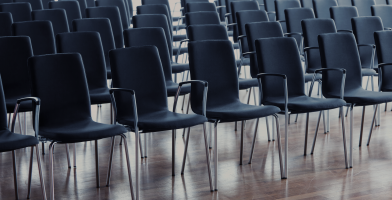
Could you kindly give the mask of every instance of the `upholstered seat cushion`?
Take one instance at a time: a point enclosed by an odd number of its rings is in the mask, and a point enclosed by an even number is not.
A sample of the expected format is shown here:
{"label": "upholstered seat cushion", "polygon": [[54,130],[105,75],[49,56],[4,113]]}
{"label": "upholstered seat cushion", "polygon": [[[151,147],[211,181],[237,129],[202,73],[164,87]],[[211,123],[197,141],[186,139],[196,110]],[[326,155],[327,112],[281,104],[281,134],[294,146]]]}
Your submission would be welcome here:
{"label": "upholstered seat cushion", "polygon": [[101,139],[110,137],[122,134],[127,132],[124,126],[116,125],[104,124],[92,121],[93,120],[83,120],[76,123],[65,124],[61,126],[59,125],[54,127],[50,127],[40,126],[39,134],[44,137],[58,142],[65,143],[81,142]]}
{"label": "upholstered seat cushion", "polygon": [[355,90],[345,91],[344,98],[348,103],[354,103],[357,105],[371,105],[389,102],[392,102],[392,93],[388,92],[378,92],[362,89],[364,88],[359,88]]}
{"label": "upholstered seat cushion", "polygon": [[97,88],[99,89],[95,89],[89,90],[89,92],[91,104],[98,104],[111,103],[111,100],[109,90],[108,88]]}
{"label": "upholstered seat cushion", "polygon": [[0,131],[0,152],[2,152],[14,150],[31,146],[38,144],[38,140],[34,137],[29,135],[23,135],[15,133],[13,133],[7,130],[4,130]]}
{"label": "upholstered seat cushion", "polygon": [[[173,82],[174,81],[166,81],[167,96],[171,97],[176,95],[178,88],[179,85],[178,84]],[[190,84],[186,84],[181,87],[180,95],[189,94],[191,91],[191,86]]]}
{"label": "upholstered seat cushion", "polygon": [[[305,95],[302,96],[288,97],[288,109],[293,113],[303,113],[312,112],[337,108],[346,105],[346,102],[343,100],[335,98],[327,98],[329,99],[319,98],[309,97]],[[277,106],[284,111],[284,107],[285,103],[284,97],[275,97],[273,98],[269,98],[264,100],[263,104],[266,105],[273,105]]]}
{"label": "upholstered seat cushion", "polygon": [[184,71],[189,70],[189,64],[187,63],[174,63],[174,61],[171,65],[172,69],[172,73],[179,73]]}
{"label": "upholstered seat cushion", "polygon": [[218,106],[214,106],[214,108],[208,109],[207,110],[207,117],[210,119],[220,119],[221,122],[227,122],[240,121],[252,119],[259,118],[271,115],[280,112],[279,108],[275,106],[256,106],[252,105],[244,104],[238,101],[230,104],[226,104]]}
{"label": "upholstered seat cushion", "polygon": [[367,68],[363,68],[361,69],[362,75],[363,76],[370,76],[374,75],[372,76],[377,76],[377,72],[373,69]]}
{"label": "upholstered seat cushion", "polygon": [[185,35],[173,35],[173,41],[180,41],[188,38],[187,37],[186,35]]}
{"label": "upholstered seat cushion", "polygon": [[[313,78],[314,74],[312,73],[307,73],[304,75],[305,81],[305,83],[313,80]],[[322,75],[321,74],[317,74],[315,80],[319,80],[322,79]]]}
{"label": "upholstered seat cushion", "polygon": [[247,89],[253,87],[258,87],[258,80],[256,78],[248,79],[244,79],[240,78],[239,81],[239,88],[240,90]]}
{"label": "upholstered seat cushion", "polygon": [[[194,126],[206,122],[207,118],[201,115],[191,114],[186,114],[174,113],[170,111],[166,110],[166,111],[153,112],[148,114],[142,115],[142,114],[138,116],[138,124],[139,130],[142,130],[144,132],[153,132],[169,130],[178,129]],[[129,126],[134,131],[134,123],[133,118],[125,118],[123,119],[118,119],[118,123]]]}
{"label": "upholstered seat cushion", "polygon": [[[17,99],[18,99],[22,98],[27,97],[32,95],[26,95],[24,96],[9,98],[6,99],[6,103],[7,113],[13,113],[14,111]],[[27,101],[21,103],[19,108],[19,112],[24,112],[31,111],[33,110],[32,103]]]}

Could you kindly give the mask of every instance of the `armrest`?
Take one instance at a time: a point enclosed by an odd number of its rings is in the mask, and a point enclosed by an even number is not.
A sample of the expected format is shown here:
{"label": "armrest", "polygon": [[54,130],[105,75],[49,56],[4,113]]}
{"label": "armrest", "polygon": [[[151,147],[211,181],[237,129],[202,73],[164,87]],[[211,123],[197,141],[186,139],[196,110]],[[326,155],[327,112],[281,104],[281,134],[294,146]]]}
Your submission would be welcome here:
{"label": "armrest", "polygon": [[238,35],[238,40],[244,38],[248,36],[245,35],[240,35],[239,37]]}
{"label": "armrest", "polygon": [[340,93],[340,98],[343,99],[344,97],[345,78],[346,76],[346,69],[340,68],[320,68],[322,69],[317,69],[314,73],[312,80],[312,81],[309,92],[309,96],[311,95],[314,84],[315,78],[317,73],[320,73],[324,71],[338,71],[342,73],[342,77]]}
{"label": "armrest", "polygon": [[11,132],[14,132],[16,119],[20,105],[21,102],[27,101],[31,101],[34,105],[35,107],[33,119],[34,123],[35,136],[38,140],[39,126],[39,122],[40,104],[41,102],[39,98],[35,97],[24,97],[26,98],[17,99],[17,100],[14,111],[13,116],[11,128]]}
{"label": "armrest", "polygon": [[353,31],[351,30],[337,30],[337,32],[346,32],[353,33]]}
{"label": "armrest", "polygon": [[257,74],[257,78],[259,83],[260,97],[260,103],[261,103],[263,98],[262,97],[262,91],[261,80],[266,77],[269,76],[282,78],[283,80],[284,91],[285,105],[285,111],[288,111],[288,93],[287,80],[287,76],[285,74],[267,73],[259,73],[261,74]]}
{"label": "armrest", "polygon": [[227,26],[233,26],[237,25],[237,23],[234,23],[230,24],[225,25]]}
{"label": "armrest", "polygon": [[259,6],[264,6],[264,4],[259,4]]}
{"label": "armrest", "polygon": [[282,22],[286,22],[286,20],[276,20],[276,21],[281,23]]}
{"label": "armrest", "polygon": [[388,65],[392,65],[392,63],[381,63],[377,65],[380,67]]}
{"label": "armrest", "polygon": [[302,36],[303,34],[302,33],[294,32],[292,33],[285,33],[284,36],[298,35]]}
{"label": "armrest", "polygon": [[255,51],[251,52],[246,52],[242,54],[244,56],[253,54],[257,54],[256,53]]}
{"label": "armrest", "polygon": [[392,28],[386,27],[384,27],[384,30],[392,30]]}
{"label": "armrest", "polygon": [[358,47],[362,46],[366,46],[374,48],[377,46],[374,44],[359,44],[357,45]]}
{"label": "armrest", "polygon": [[226,6],[216,6],[216,9],[219,9],[226,8]]}
{"label": "armrest", "polygon": [[181,40],[179,46],[175,59],[176,62],[178,62],[178,58],[180,54],[181,50],[181,46],[183,42],[187,42],[190,40],[188,39],[183,39],[185,40]]}
{"label": "armrest", "polygon": [[268,11],[267,14],[276,14],[276,12],[274,11]]}
{"label": "armrest", "polygon": [[226,13],[225,16],[226,17],[231,15],[231,13]]}
{"label": "armrest", "polygon": [[179,85],[175,98],[175,100],[173,106],[173,112],[176,112],[176,108],[179,94],[180,94],[181,88],[183,85],[188,84],[200,84],[204,87],[203,98],[203,103],[202,101],[203,106],[202,110],[203,116],[206,116],[206,106],[207,96],[208,86],[208,82],[200,80],[189,80],[191,81],[180,82]]}
{"label": "armrest", "polygon": [[114,124],[116,123],[117,115],[117,109],[114,96],[114,92],[126,92],[131,94],[132,96],[131,101],[132,99],[132,104],[134,119],[134,124],[135,132],[138,131],[138,125],[137,127],[138,121],[137,109],[136,100],[135,91],[131,89],[119,88],[110,88],[109,91],[113,108],[114,114],[114,118],[112,123]]}
{"label": "armrest", "polygon": [[319,49],[319,47],[306,47],[302,50],[307,51],[313,49]]}

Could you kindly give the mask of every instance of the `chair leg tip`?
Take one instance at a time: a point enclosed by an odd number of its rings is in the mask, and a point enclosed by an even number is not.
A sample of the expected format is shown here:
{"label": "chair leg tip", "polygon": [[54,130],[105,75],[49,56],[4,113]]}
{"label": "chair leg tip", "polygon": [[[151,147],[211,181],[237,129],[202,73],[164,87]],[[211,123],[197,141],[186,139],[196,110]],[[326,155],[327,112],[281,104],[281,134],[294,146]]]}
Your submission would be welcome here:
{"label": "chair leg tip", "polygon": [[209,147],[209,149],[212,149],[212,147]]}
{"label": "chair leg tip", "polygon": [[275,141],[275,139],[271,140],[274,141]]}
{"label": "chair leg tip", "polygon": [[210,190],[210,192],[214,192],[214,190]]}
{"label": "chair leg tip", "polygon": [[271,140],[268,140],[269,143]]}
{"label": "chair leg tip", "polygon": [[218,189],[215,189],[215,191],[218,191]]}

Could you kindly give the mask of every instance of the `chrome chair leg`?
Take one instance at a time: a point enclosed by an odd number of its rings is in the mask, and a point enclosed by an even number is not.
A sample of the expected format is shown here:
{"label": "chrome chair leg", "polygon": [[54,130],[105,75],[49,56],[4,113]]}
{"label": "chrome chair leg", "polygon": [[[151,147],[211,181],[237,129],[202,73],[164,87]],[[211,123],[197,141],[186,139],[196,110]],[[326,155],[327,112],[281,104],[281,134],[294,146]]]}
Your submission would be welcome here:
{"label": "chrome chair leg", "polygon": [[377,111],[379,106],[379,104],[377,104],[374,112],[372,123],[370,129],[369,135],[367,143],[367,146],[369,146],[371,137],[372,135],[373,128],[376,118]]}
{"label": "chrome chair leg", "polygon": [[362,117],[361,123],[360,134],[359,142],[359,146],[361,146],[362,140],[363,131],[364,121],[365,110],[365,106],[363,106]]}
{"label": "chrome chair leg", "polygon": [[40,143],[42,144],[42,155],[45,155],[45,149],[44,142]]}
{"label": "chrome chair leg", "polygon": [[110,154],[109,158],[109,162],[107,174],[106,187],[109,187],[111,174],[112,162],[113,155],[114,149],[114,147],[115,137],[112,137],[111,140]]}
{"label": "chrome chair leg", "polygon": [[282,177],[282,179],[287,179],[288,175],[288,111],[286,107],[285,112],[285,152],[284,173]]}
{"label": "chrome chair leg", "polygon": [[235,123],[235,131],[237,131],[237,120]]}
{"label": "chrome chair leg", "polygon": [[8,127],[10,130],[10,126],[11,124],[10,125],[11,119],[11,113],[9,113],[8,116]]}
{"label": "chrome chair leg", "polygon": [[377,122],[376,126],[380,126],[381,118],[381,103],[378,107],[379,112],[378,110],[377,115],[377,120],[378,124]]}
{"label": "chrome chair leg", "polygon": [[23,131],[26,136],[27,132],[27,125],[26,116],[26,112],[23,113],[24,122],[23,127],[24,125],[23,129],[24,127],[24,131]]}
{"label": "chrome chair leg", "polygon": [[37,163],[39,172],[41,188],[42,193],[43,197],[44,200],[47,200],[45,185],[45,181],[44,181],[42,169],[41,160],[39,149],[39,145],[38,144],[34,147],[36,147],[36,151]]}
{"label": "chrome chair leg", "polygon": [[283,179],[288,178],[284,176],[283,160],[282,159],[281,138],[279,127],[279,119],[277,115],[276,114],[272,115],[274,116],[276,122],[277,136],[278,149],[279,155],[279,162],[280,166],[281,178]]}
{"label": "chrome chair leg", "polygon": [[291,114],[289,114],[288,119],[288,124],[290,124],[291,120]]}
{"label": "chrome chair leg", "polygon": [[275,126],[275,120],[272,120],[272,124],[271,129],[272,130],[271,134],[272,138],[272,141],[275,141],[275,130],[276,132],[275,128],[276,124]]}
{"label": "chrome chair leg", "polygon": [[139,142],[140,150],[141,158],[144,158],[143,149],[142,142],[141,141],[141,137],[139,137]]}
{"label": "chrome chair leg", "polygon": [[386,113],[387,109],[387,103],[385,103],[385,110],[384,110]]}
{"label": "chrome chair leg", "polygon": [[99,114],[100,104],[97,104],[97,111],[96,120],[98,123],[99,118]]}
{"label": "chrome chair leg", "polygon": [[217,125],[219,122],[219,120],[217,120],[214,124],[214,131],[215,135],[214,142],[215,143],[214,146],[214,169],[215,181],[214,179],[215,187],[215,191],[219,190],[218,189],[218,150],[217,133]]}
{"label": "chrome chair leg", "polygon": [[100,181],[99,166],[99,159],[98,144],[98,140],[95,140],[95,156],[96,172],[96,185],[98,189],[100,186]]}
{"label": "chrome chair leg", "polygon": [[[266,121],[266,125],[267,131],[268,142],[270,142],[271,141],[270,136],[270,131],[269,126],[268,117],[269,116],[265,117]],[[258,126],[258,120],[256,124],[256,130]]]}
{"label": "chrome chair leg", "polygon": [[54,142],[53,142],[49,145],[49,149],[50,165],[50,200],[54,200],[54,171],[53,167],[54,169],[54,156],[53,151],[56,143]]}
{"label": "chrome chair leg", "polygon": [[69,144],[65,144],[67,157],[68,168],[71,168],[70,158],[69,149]]}
{"label": "chrome chair leg", "polygon": [[304,152],[304,156],[308,155],[307,154],[307,145],[308,133],[309,117],[309,113],[306,113],[306,122],[305,133],[305,137]]}
{"label": "chrome chair leg", "polygon": [[147,133],[144,133],[144,157],[147,158]]}
{"label": "chrome chair leg", "polygon": [[298,114],[296,114],[295,124],[297,122],[298,118]]}
{"label": "chrome chair leg", "polygon": [[186,95],[183,95],[183,100],[181,110],[185,109],[184,108],[185,101]]}
{"label": "chrome chair leg", "polygon": [[326,112],[322,111],[323,116],[323,120],[324,134],[327,134],[327,127],[325,126],[327,126],[326,122],[326,118],[325,113]]}
{"label": "chrome chair leg", "polygon": [[14,181],[14,182],[15,198],[18,199],[19,199],[18,196],[18,186],[17,177],[16,162],[16,155],[15,155],[16,153],[14,149],[12,152],[13,171]]}
{"label": "chrome chair leg", "polygon": [[21,134],[25,134],[27,133],[23,133],[22,127],[21,124],[20,114],[17,115],[19,124],[20,132]]}
{"label": "chrome chair leg", "polygon": [[[347,152],[346,141],[345,126],[344,122],[344,118],[341,119],[342,130],[343,144],[344,150],[345,162],[345,166],[347,170],[348,168]],[[340,113],[343,114],[343,109],[344,109],[343,105],[340,109]]]}
{"label": "chrome chair leg", "polygon": [[[131,169],[129,155],[128,147],[126,139],[126,137],[123,133],[121,136],[123,138],[125,154],[126,154],[126,158],[128,174],[130,184],[130,188],[132,197],[132,200],[138,200],[139,198],[139,186],[138,173],[138,158],[139,160],[137,153],[138,155],[137,148],[138,148],[136,144],[136,160],[137,162],[135,163],[136,165],[136,197],[135,197],[133,189],[132,178],[131,173]],[[138,135],[140,134],[137,134],[136,138],[137,140],[139,136]],[[134,142],[137,143],[137,142],[138,141]],[[138,132],[137,129],[136,131]]]}
{"label": "chrome chair leg", "polygon": [[[257,130],[258,126],[257,126],[259,122],[259,118],[257,118],[255,130],[252,144],[250,155],[249,159],[248,164],[251,164],[252,159],[254,150],[255,143],[257,132]],[[269,138],[269,133],[268,135],[268,140]]]}
{"label": "chrome chair leg", "polygon": [[257,102],[256,95],[256,91],[254,86],[253,89],[253,93],[254,101],[254,105],[258,105]]}
{"label": "chrome chair leg", "polygon": [[176,131],[174,128],[172,131],[172,176],[175,176],[175,148],[176,144],[175,146],[176,142]]}
{"label": "chrome chair leg", "polygon": [[311,153],[309,154],[313,154],[316,141],[317,137],[317,135],[319,127],[320,122],[321,114],[325,112],[321,111],[319,113],[318,121],[316,127],[315,133],[312,146]]}
{"label": "chrome chair leg", "polygon": [[[190,113],[189,112],[190,103],[190,99],[189,97],[188,102],[186,114]],[[183,132],[182,136],[184,137],[186,129],[185,127],[183,130]],[[189,130],[189,127],[188,128]]]}
{"label": "chrome chair leg", "polygon": [[245,121],[242,121],[241,126],[241,138],[240,153],[240,165],[242,165],[243,155],[244,138],[244,127]]}
{"label": "chrome chair leg", "polygon": [[349,109],[349,108],[348,106],[346,112],[345,117],[347,117]]}
{"label": "chrome chair leg", "polygon": [[212,149],[213,133],[213,124],[210,124],[209,139],[209,149]]}
{"label": "chrome chair leg", "polygon": [[185,165],[187,152],[189,142],[190,132],[190,128],[189,126],[188,132],[185,143],[184,155],[183,156],[183,161],[182,165],[181,174],[184,174]]}
{"label": "chrome chair leg", "polygon": [[76,168],[76,143],[74,143],[74,152],[73,150],[74,156],[73,155],[74,160],[74,168]]}
{"label": "chrome chair leg", "polygon": [[[207,137],[205,123],[203,125],[204,135],[205,149],[206,153],[206,157],[208,173],[210,186],[210,191],[212,192],[214,191],[212,179],[211,172],[211,166],[210,162],[209,151]],[[187,143],[189,140],[189,134],[188,132],[188,136]],[[185,162],[185,159],[184,160]]]}
{"label": "chrome chair leg", "polygon": [[354,167],[353,166],[353,157],[352,153],[353,149],[353,108],[355,105],[353,104],[351,105],[350,106],[350,159],[349,157],[350,168]]}

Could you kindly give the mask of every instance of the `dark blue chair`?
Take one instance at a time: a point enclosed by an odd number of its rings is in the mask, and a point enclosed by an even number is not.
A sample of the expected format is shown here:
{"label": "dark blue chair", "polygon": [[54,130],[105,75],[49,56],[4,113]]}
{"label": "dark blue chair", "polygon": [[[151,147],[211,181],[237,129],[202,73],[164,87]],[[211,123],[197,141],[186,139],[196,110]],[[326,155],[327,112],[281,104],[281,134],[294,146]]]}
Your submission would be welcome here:
{"label": "dark blue chair", "polygon": [[26,2],[21,2],[17,3],[4,3],[0,4],[0,12],[8,12],[12,14],[13,23],[14,22],[27,21],[31,21],[31,11],[32,11],[30,3]]}
{"label": "dark blue chair", "polygon": [[49,8],[52,9],[64,9],[66,12],[67,19],[70,31],[73,31],[72,22],[73,20],[77,19],[81,19],[82,17],[79,4],[78,1],[50,1],[49,4]]}
{"label": "dark blue chair", "polygon": [[40,0],[14,0],[14,2],[26,2],[30,3],[32,10],[43,10],[43,8],[42,1]]}
{"label": "dark blue chair", "polygon": [[36,10],[32,11],[32,18],[34,21],[37,20],[46,20],[51,21],[54,35],[56,35],[59,33],[69,32],[69,27],[66,12],[64,9],[46,9],[44,10]]}
{"label": "dark blue chair", "polygon": [[0,32],[0,36],[11,36],[12,34],[12,22],[13,24],[12,14],[8,12],[0,12],[0,28],[1,26]]}

